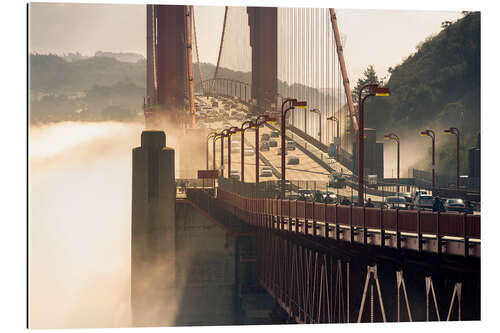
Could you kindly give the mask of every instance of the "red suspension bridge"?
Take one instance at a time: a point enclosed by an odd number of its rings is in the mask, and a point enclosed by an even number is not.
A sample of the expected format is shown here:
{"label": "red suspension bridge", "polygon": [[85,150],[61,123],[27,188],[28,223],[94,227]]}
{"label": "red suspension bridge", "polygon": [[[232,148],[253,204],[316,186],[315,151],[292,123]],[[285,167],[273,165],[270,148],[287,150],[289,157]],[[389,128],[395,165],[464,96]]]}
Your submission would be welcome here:
{"label": "red suspension bridge", "polygon": [[[360,111],[355,109],[335,10],[261,7],[226,7],[216,68],[213,73],[203,73],[199,55],[193,6],[147,5],[147,94],[144,105],[147,129],[184,130],[183,135],[195,129],[199,147],[207,148],[206,165],[212,160],[212,172],[202,173],[211,180],[209,189],[199,180],[179,179],[176,186],[185,190],[186,196],[177,198],[177,205],[190,204],[223,229],[229,238],[251,237],[255,239],[256,280],[280,306],[280,322],[315,323],[338,323],[367,321],[480,320],[479,298],[480,260],[480,215],[397,209],[363,207],[365,197],[377,203],[389,195],[397,195],[400,187],[414,188],[412,184],[395,183],[368,187],[364,170],[383,178],[383,156],[374,129],[364,129],[362,101],[369,96],[389,94],[387,89],[371,85],[358,98]],[[347,187],[336,190],[337,203],[314,200],[300,200],[289,193],[312,189],[301,185],[302,180],[329,191],[332,173],[339,173],[346,178]],[[162,146],[146,146],[153,180],[164,172],[159,166]],[[283,160],[291,151],[300,162],[301,168],[286,167]],[[271,182],[259,182],[259,162],[269,169]],[[284,144],[272,146],[268,137],[293,142],[293,150]],[[256,131],[257,135],[244,137],[243,119],[250,124],[247,129]],[[243,158],[247,152],[255,157],[255,164],[246,166]],[[231,152],[242,154],[241,163],[230,161]],[[265,151],[259,141],[265,134],[270,142]],[[349,205],[340,203],[342,197],[352,197]],[[200,125],[212,118],[211,130]],[[216,159],[218,138],[220,142],[220,161]],[[283,125],[281,131],[272,124],[271,119]],[[286,105],[291,109],[286,119],[283,109]],[[333,145],[336,152],[333,159],[328,152]],[[242,132],[238,146],[233,137]],[[238,166],[245,179],[234,173]],[[428,186],[427,190],[439,193],[437,188]],[[207,142],[207,137],[213,140],[213,149]],[[197,66],[196,83],[193,64]],[[229,154],[224,163],[224,149]],[[143,137],[156,132],[145,131]],[[197,60],[193,63],[192,47]]]}

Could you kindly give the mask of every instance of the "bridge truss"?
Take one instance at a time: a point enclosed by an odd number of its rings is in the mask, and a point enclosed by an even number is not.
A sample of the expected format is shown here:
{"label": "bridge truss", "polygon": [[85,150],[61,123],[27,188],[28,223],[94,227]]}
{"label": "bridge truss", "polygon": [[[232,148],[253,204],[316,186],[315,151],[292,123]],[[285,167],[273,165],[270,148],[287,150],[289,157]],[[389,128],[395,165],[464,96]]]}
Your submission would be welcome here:
{"label": "bridge truss", "polygon": [[[471,249],[470,240],[479,236],[479,217],[464,217],[458,214],[444,218],[437,213],[429,213],[434,219],[438,218],[437,226],[428,218],[421,219],[414,231],[407,217],[402,216],[394,226],[387,219],[368,214],[376,210],[343,206],[294,202],[285,200],[247,198],[218,189],[217,198],[200,189],[188,189],[187,194],[188,199],[208,214],[217,217],[219,221],[231,221],[235,218],[245,225],[252,226],[257,242],[257,277],[260,284],[280,305],[288,317],[299,323],[324,323],[457,320],[478,320],[480,316],[480,288],[478,283],[480,276],[478,252],[462,250],[463,254],[452,254],[450,235],[462,234],[463,238],[456,243]],[[434,227],[434,235],[420,235],[418,228],[428,233],[430,224]],[[438,242],[445,251],[439,251],[431,245],[431,238]],[[409,229],[416,233],[418,245],[415,249]],[[462,220],[461,233],[456,227]]]}

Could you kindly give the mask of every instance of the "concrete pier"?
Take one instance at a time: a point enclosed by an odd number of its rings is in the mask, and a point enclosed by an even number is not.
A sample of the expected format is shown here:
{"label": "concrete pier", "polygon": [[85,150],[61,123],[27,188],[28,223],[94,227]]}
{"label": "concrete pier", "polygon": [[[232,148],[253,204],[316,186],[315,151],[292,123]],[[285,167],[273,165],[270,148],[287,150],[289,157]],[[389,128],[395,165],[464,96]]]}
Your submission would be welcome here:
{"label": "concrete pier", "polygon": [[141,136],[141,146],[133,149],[132,184],[132,241],[131,248],[132,252],[131,279],[131,298],[134,326],[168,326],[168,318],[164,315],[175,297],[176,282],[175,267],[175,162],[175,154],[173,149],[165,147],[165,133],[161,131],[144,131]]}
{"label": "concrete pier", "polygon": [[[133,149],[132,214],[132,227],[131,300],[133,316],[133,326],[189,326],[210,325],[269,324],[268,316],[274,301],[257,286],[255,267],[256,248],[254,235],[229,235],[228,231],[190,202],[185,200],[176,201],[174,170],[175,162],[174,150],[165,147],[165,133],[161,131],[144,131],[141,136],[141,146]],[[240,222],[235,219],[230,224],[241,230]]]}

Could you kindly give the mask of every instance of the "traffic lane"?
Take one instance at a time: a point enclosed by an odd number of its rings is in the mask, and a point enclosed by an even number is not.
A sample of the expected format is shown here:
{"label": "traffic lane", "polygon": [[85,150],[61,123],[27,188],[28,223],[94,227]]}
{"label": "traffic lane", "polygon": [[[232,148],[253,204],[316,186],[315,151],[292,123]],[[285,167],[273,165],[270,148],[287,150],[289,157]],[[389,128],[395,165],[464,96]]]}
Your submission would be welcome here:
{"label": "traffic lane", "polygon": [[[290,166],[286,165],[286,178],[291,181],[309,181],[328,182],[328,174],[326,170],[307,155],[297,148],[289,152],[286,156],[294,155],[299,158],[299,165]],[[271,164],[276,169],[281,173],[281,155],[277,155],[279,147],[270,147],[268,152],[259,151]],[[337,189],[328,187],[328,190],[345,197],[357,196],[357,190],[348,187],[343,189]],[[247,130],[245,134],[245,140],[255,147],[255,132]],[[262,126],[259,131],[259,135],[266,134],[270,135],[273,130],[266,126]],[[252,176],[248,176],[247,168],[245,168],[245,181],[255,180],[255,168],[251,172]],[[366,195],[366,199],[371,198],[372,201],[380,202],[384,199],[378,196],[370,195]],[[212,123],[220,129],[226,121],[219,121]],[[242,126],[236,121],[227,121],[231,126]],[[232,137],[232,141],[237,140],[241,142],[241,136],[237,134]],[[272,139],[277,141],[279,146],[281,145],[281,136]],[[276,180],[275,176],[269,179]],[[312,188],[315,185],[310,184]],[[232,162],[235,160],[232,157]]]}

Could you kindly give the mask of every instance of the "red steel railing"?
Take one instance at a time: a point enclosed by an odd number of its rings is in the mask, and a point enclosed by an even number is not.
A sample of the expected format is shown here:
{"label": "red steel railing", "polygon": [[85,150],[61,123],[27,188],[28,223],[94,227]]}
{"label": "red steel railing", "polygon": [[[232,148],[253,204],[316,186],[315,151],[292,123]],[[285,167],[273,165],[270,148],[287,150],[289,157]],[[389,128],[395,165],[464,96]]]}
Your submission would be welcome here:
{"label": "red steel railing", "polygon": [[[416,249],[441,253],[442,247],[452,241],[463,243],[461,255],[469,256],[470,240],[479,247],[480,233],[480,215],[432,212],[428,211],[411,211],[390,209],[357,207],[332,204],[276,199],[257,199],[245,197],[219,188],[217,192],[217,201],[223,205],[226,209],[247,223],[258,227],[275,229],[301,233],[309,235],[342,240],[360,242],[358,235],[362,235],[362,243],[383,246],[391,246],[394,239],[394,247],[399,249],[402,243],[409,238],[417,238]],[[187,195],[192,200],[201,200],[202,191],[193,190]],[[375,244],[372,239],[375,235],[379,235]],[[429,243],[433,243],[432,250]]]}

